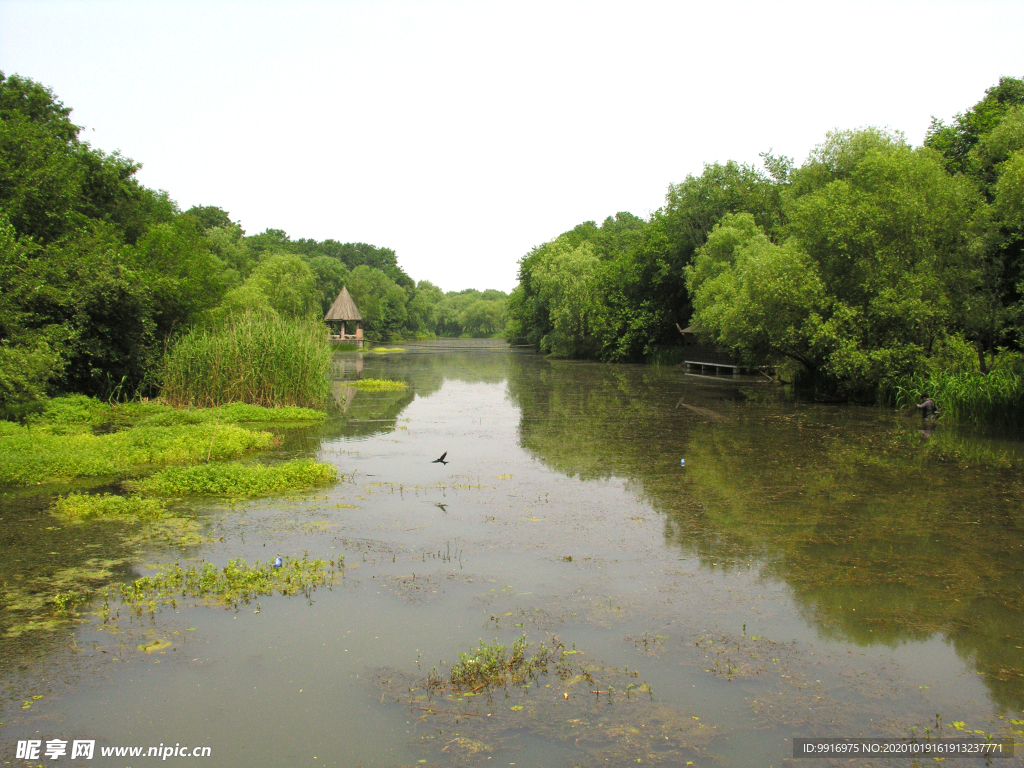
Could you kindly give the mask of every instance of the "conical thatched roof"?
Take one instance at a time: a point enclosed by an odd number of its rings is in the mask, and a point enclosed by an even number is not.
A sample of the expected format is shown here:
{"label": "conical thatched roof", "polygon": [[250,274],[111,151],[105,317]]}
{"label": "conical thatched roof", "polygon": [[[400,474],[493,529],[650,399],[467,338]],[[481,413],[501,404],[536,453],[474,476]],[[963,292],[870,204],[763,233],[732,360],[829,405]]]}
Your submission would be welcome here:
{"label": "conical thatched roof", "polygon": [[324,317],[326,321],[349,321],[362,320],[362,317],[346,288],[344,286],[341,291]]}

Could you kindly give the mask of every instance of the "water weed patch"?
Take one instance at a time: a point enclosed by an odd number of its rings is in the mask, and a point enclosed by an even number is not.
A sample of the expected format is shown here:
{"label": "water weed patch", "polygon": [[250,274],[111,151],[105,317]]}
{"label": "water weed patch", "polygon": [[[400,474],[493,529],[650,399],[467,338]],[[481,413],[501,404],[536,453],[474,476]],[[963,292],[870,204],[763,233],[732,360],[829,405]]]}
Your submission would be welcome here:
{"label": "water weed patch", "polygon": [[109,611],[109,599],[113,595],[140,614],[145,611],[153,611],[162,603],[174,604],[179,598],[195,598],[235,608],[258,597],[276,594],[292,596],[302,594],[309,599],[316,588],[331,584],[343,572],[344,558],[311,560],[305,555],[301,558],[284,558],[281,567],[274,567],[272,562],[248,564],[243,558],[229,560],[228,564],[220,568],[210,563],[183,567],[177,562],[164,568],[156,575],[143,577],[129,584],[121,584],[105,591],[104,611]]}
{"label": "water weed patch", "polygon": [[89,494],[74,493],[60,497],[54,504],[51,511],[57,515],[68,519],[84,521],[96,519],[119,519],[150,520],[159,519],[167,514],[166,506],[161,500],[134,496],[120,496],[107,493],[99,494]]}
{"label": "water weed patch", "polygon": [[129,487],[134,491],[149,495],[164,496],[217,496],[233,498],[245,498],[281,492],[305,490],[331,484],[337,480],[337,470],[334,466],[309,459],[300,459],[273,465],[235,462],[225,463],[211,463],[163,470],[148,478],[130,483]]}
{"label": "water weed patch", "polygon": [[170,427],[139,427],[106,434],[79,432],[61,434],[25,427],[7,428],[0,436],[0,485],[27,485],[62,479],[109,476],[126,477],[158,465],[213,460],[234,459],[252,451],[269,448],[274,444],[275,437],[267,432],[249,430],[233,424],[208,423]]}
{"label": "water weed patch", "polygon": [[370,378],[346,382],[347,385],[351,386],[360,391],[396,391],[408,389],[408,384],[404,382],[384,379],[376,379]]}

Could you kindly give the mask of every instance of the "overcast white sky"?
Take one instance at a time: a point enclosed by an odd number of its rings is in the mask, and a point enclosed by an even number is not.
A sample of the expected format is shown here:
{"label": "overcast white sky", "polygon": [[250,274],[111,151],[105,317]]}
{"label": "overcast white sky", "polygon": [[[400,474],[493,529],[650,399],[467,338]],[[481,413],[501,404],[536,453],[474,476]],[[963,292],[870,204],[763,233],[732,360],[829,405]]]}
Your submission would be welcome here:
{"label": "overcast white sky", "polygon": [[662,205],[667,186],[717,160],[759,162],[758,153],[769,149],[803,160],[828,129],[890,125],[920,144],[932,115],[946,119],[974,104],[1001,75],[1024,76],[1024,2],[573,2],[396,0],[389,2],[15,2],[0,0],[0,70],[33,78],[54,89],[93,146],[143,162],[139,177],[147,186],[167,190],[183,209],[198,204],[221,206],[250,233],[278,227],[293,236],[366,242],[393,248],[407,273],[450,290],[514,287],[518,259],[533,247],[586,220],[626,210],[645,217]]}

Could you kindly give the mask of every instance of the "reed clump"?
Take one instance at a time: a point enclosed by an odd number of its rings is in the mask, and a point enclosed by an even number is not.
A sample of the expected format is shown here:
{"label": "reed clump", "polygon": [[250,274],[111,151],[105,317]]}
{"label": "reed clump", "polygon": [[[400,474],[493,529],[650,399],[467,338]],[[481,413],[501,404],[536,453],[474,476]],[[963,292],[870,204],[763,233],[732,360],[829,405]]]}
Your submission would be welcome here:
{"label": "reed clump", "polygon": [[214,328],[195,328],[177,342],[166,358],[163,373],[163,396],[170,405],[203,407],[235,402],[274,407],[287,406],[323,407],[330,395],[327,378],[332,352],[326,327],[314,320],[292,320],[270,315],[246,314],[239,316],[232,315]]}
{"label": "reed clump", "polygon": [[899,383],[895,389],[894,398],[896,406],[900,408],[910,408],[919,403],[925,394],[932,398],[938,406],[940,414],[965,423],[1024,425],[1024,376],[1014,370],[996,369],[986,374],[978,372],[936,372],[908,377]]}

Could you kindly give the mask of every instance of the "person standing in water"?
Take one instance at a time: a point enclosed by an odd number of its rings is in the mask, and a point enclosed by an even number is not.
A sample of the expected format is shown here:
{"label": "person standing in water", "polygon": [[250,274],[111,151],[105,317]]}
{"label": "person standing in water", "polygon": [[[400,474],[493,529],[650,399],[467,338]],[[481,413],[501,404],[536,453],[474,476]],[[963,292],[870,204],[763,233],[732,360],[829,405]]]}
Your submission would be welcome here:
{"label": "person standing in water", "polygon": [[923,394],[923,402],[917,405],[917,409],[921,411],[924,420],[934,419],[938,411],[936,404],[927,394]]}

